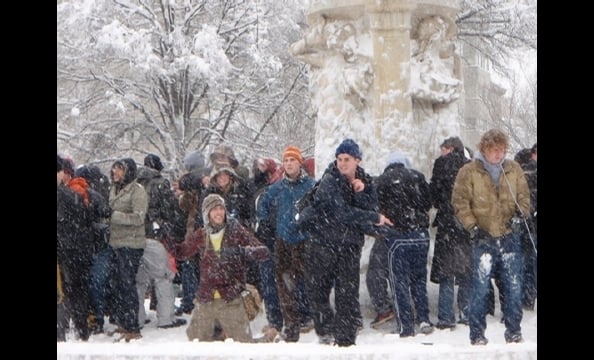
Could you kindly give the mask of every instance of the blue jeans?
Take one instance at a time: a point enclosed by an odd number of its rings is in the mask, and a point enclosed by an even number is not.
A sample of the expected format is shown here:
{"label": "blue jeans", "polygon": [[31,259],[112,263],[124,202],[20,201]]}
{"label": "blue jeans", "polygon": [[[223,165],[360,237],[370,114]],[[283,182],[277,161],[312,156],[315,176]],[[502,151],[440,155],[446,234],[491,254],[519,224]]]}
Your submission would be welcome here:
{"label": "blue jeans", "polygon": [[[445,324],[454,324],[456,320],[455,318],[454,305],[454,296],[456,277],[452,276],[440,278],[439,288],[438,305],[438,321]],[[470,279],[466,277],[457,277],[458,283],[457,304],[460,314],[460,319],[466,319],[468,315],[468,308],[470,292]]]}
{"label": "blue jeans", "polygon": [[275,277],[275,265],[274,258],[271,258],[259,263],[259,265],[262,289],[262,297],[264,302],[268,324],[281,332],[283,325],[283,318],[280,306],[280,302]]}
{"label": "blue jeans", "polygon": [[192,260],[185,260],[179,262],[181,270],[181,275],[182,295],[180,307],[183,312],[191,312],[195,306],[193,302],[199,283],[198,272],[196,263]]}
{"label": "blue jeans", "polygon": [[506,329],[505,337],[521,333],[522,307],[522,271],[523,265],[520,240],[517,234],[512,233],[504,236],[472,244],[472,282],[471,299],[469,309],[469,315],[470,337],[471,341],[484,336],[486,325],[486,320],[489,286],[491,278],[496,274],[499,278],[504,301],[502,306],[503,315]]}
{"label": "blue jeans", "polygon": [[469,308],[470,300],[471,288],[472,290],[471,284],[471,280],[470,276],[467,276],[458,278],[458,282],[457,303],[459,312],[459,316],[460,320],[468,321]]}
{"label": "blue jeans", "polygon": [[[390,284],[394,294],[394,307],[397,313],[399,326],[399,335],[414,336],[414,324],[424,322],[430,323],[429,318],[427,287],[427,259],[429,248],[429,231],[413,231],[390,236],[386,239],[388,247],[388,263],[390,267]],[[416,313],[416,318],[412,315]]]}
{"label": "blue jeans", "polygon": [[115,260],[115,252],[111,246],[107,246],[95,255],[91,269],[90,297],[93,314],[95,315],[98,324],[103,326],[106,306],[106,290],[112,272],[114,268],[113,263]]}

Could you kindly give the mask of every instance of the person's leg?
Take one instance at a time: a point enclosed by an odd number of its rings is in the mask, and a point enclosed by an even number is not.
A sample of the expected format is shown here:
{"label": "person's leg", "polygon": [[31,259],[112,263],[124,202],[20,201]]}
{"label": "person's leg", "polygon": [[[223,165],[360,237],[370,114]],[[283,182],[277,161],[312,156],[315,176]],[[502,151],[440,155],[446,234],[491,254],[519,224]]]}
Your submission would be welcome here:
{"label": "person's leg", "polygon": [[64,303],[62,302],[57,304],[57,340],[58,342],[62,342],[66,341],[66,326],[67,318],[64,309]]}
{"label": "person's leg", "polygon": [[192,260],[184,260],[180,262],[181,275],[182,295],[180,307],[176,315],[180,315],[183,313],[190,313],[194,307],[193,301],[195,296],[198,285],[198,272],[196,263]]}
{"label": "person's leg", "polygon": [[275,266],[278,259],[277,251],[274,244],[273,244],[270,249],[273,256],[270,258],[260,263],[260,275],[262,287],[262,297],[264,302],[267,320],[269,326],[274,327],[278,332],[282,331],[283,323],[283,314],[281,311],[281,306],[280,295],[277,283]]}
{"label": "person's leg", "polygon": [[298,309],[296,294],[298,276],[296,268],[301,268],[302,257],[299,251],[299,245],[291,245],[286,243],[279,239],[276,245],[276,268],[275,266],[276,281],[285,327],[285,340],[294,342],[299,340],[300,326],[300,315]]}
{"label": "person's leg", "polygon": [[455,324],[455,317],[453,309],[454,303],[455,278],[450,276],[443,276],[440,280],[439,284],[438,305],[438,322],[436,326],[439,328],[446,328],[451,326]]}
{"label": "person's leg", "polygon": [[215,312],[221,324],[222,330],[225,334],[227,338],[231,338],[235,341],[247,343],[254,342],[249,324],[249,320],[241,296],[229,302],[221,301],[217,302]]}
{"label": "person's leg", "polygon": [[372,305],[378,315],[392,311],[391,297],[388,291],[388,279],[387,248],[384,241],[380,240],[375,240],[370,252],[368,268],[366,274],[366,285]]}
{"label": "person's leg", "polygon": [[196,339],[200,341],[213,341],[213,335],[215,327],[215,321],[216,311],[215,302],[203,304],[198,304],[195,299],[194,308],[189,325],[186,329],[186,334],[190,342]]}
{"label": "person's leg", "polygon": [[156,309],[157,317],[157,325],[158,327],[175,325],[178,320],[175,315],[175,298],[173,282],[171,278],[165,276],[163,277],[154,279],[155,292],[158,300]]}
{"label": "person's leg", "polygon": [[457,304],[459,312],[459,323],[468,324],[468,311],[470,299],[471,283],[471,277],[466,275],[462,275],[457,278],[458,283],[457,300]]}
{"label": "person's leg", "polygon": [[415,238],[414,245],[411,245],[410,258],[410,290],[414,305],[416,318],[414,322],[421,326],[420,331],[425,334],[430,333],[433,329],[429,316],[428,298],[427,291],[427,259],[429,247],[429,237],[428,233],[416,233],[411,233],[410,238]]}
{"label": "person's leg", "polygon": [[290,264],[290,272],[292,273],[295,280],[295,287],[292,291],[294,300],[294,311],[297,317],[300,329],[300,331],[309,331],[313,325],[309,309],[309,302],[305,294],[304,245],[306,243],[302,242],[298,244],[291,245],[292,260]]}
{"label": "person's leg", "polygon": [[146,318],[145,304],[145,298],[146,294],[150,281],[148,270],[146,265],[144,259],[146,255],[144,255],[139,266],[136,276],[136,286],[138,297],[138,324],[141,329],[144,326]]}
{"label": "person's leg", "polygon": [[333,334],[334,313],[330,305],[330,295],[334,282],[336,270],[336,259],[338,254],[327,246],[306,240],[305,249],[306,288],[312,316],[314,323],[316,334],[320,337]]}
{"label": "person's leg", "polygon": [[175,275],[169,265],[169,255],[161,242],[151,239],[147,239],[146,246],[144,250],[143,260],[143,264],[147,270],[148,276],[153,282],[157,298],[157,326],[162,327],[172,325],[176,321],[175,314],[175,298],[173,284],[173,279]]}
{"label": "person's leg", "polygon": [[109,245],[96,254],[91,269],[90,293],[91,305],[92,309],[98,328],[93,330],[100,333],[103,329],[106,304],[106,290],[110,276],[112,275],[114,254],[113,250]]}
{"label": "person's leg", "polygon": [[522,307],[522,271],[523,267],[521,250],[519,237],[513,233],[503,237],[501,240],[501,248],[500,253],[497,259],[497,264],[499,271],[501,286],[500,290],[504,293],[505,301],[502,308],[506,330],[505,333],[505,339],[509,342],[516,342],[521,341],[521,321],[523,316]]}
{"label": "person's leg", "polygon": [[[117,301],[118,282],[117,275],[117,267],[114,260],[111,267],[110,273],[108,277],[107,284],[105,288],[105,315],[109,316],[109,322],[113,324],[118,323],[117,318],[117,312],[116,308],[118,307]],[[115,254],[114,257],[115,260]]]}
{"label": "person's leg", "polygon": [[[523,281],[523,295],[522,302],[524,310],[533,310],[537,294],[536,277],[537,266],[536,265],[536,252],[532,243],[532,239],[527,232],[524,236],[524,242],[526,242],[522,249],[524,262]],[[532,233],[532,238],[535,239],[536,235]]]}
{"label": "person's leg", "polygon": [[472,257],[473,261],[472,270],[472,285],[470,302],[469,307],[469,315],[470,337],[471,343],[485,337],[487,307],[489,288],[493,270],[493,253],[497,251],[492,245],[484,244],[473,244],[472,249]]}
{"label": "person's leg", "polygon": [[91,310],[89,290],[90,276],[90,271],[92,263],[92,257],[83,249],[76,249],[68,253],[71,259],[63,265],[63,287],[65,298],[65,306],[71,319],[79,339],[84,341],[88,340],[90,333],[88,320]]}
{"label": "person's leg", "polygon": [[[302,274],[297,280],[296,297],[302,326],[310,326],[313,322],[311,313],[310,308],[309,300],[306,291],[306,283],[304,269],[304,264],[301,270]],[[310,327],[308,331],[312,329]]]}
{"label": "person's leg", "polygon": [[401,337],[415,336],[414,327],[413,311],[410,296],[410,286],[408,256],[408,251],[400,239],[388,239],[388,262],[390,265],[390,285],[393,290],[394,306],[398,320],[398,326],[397,330]]}
{"label": "person's leg", "polygon": [[335,321],[335,338],[337,346],[349,346],[355,344],[357,331],[359,326],[360,306],[359,299],[361,246],[351,244],[341,247],[338,259],[338,271],[335,286],[335,306],[336,310]]}
{"label": "person's leg", "polygon": [[115,249],[118,272],[118,291],[116,295],[118,300],[116,308],[118,314],[117,319],[120,323],[119,325],[128,332],[133,333],[140,332],[138,321],[138,295],[136,287],[136,276],[144,250],[123,247]]}

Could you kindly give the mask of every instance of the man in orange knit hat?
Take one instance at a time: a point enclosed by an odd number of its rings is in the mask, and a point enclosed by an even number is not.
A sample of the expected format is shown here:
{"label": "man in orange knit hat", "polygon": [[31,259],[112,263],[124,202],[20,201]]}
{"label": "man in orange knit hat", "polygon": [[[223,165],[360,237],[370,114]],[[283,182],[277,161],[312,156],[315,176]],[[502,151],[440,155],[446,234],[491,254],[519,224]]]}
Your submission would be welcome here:
{"label": "man in orange knit hat", "polygon": [[282,179],[271,185],[258,203],[257,214],[259,221],[269,221],[275,230],[275,241],[272,248],[274,263],[276,284],[278,291],[284,323],[284,332],[281,336],[288,342],[298,342],[300,333],[301,319],[298,301],[305,302],[305,295],[299,300],[297,296],[299,286],[303,289],[304,273],[304,262],[303,255],[305,241],[308,235],[297,229],[295,218],[297,208],[293,205],[314,185],[315,180],[309,176],[303,168],[303,157],[299,148],[295,146],[288,146],[283,153],[283,166],[285,171]]}

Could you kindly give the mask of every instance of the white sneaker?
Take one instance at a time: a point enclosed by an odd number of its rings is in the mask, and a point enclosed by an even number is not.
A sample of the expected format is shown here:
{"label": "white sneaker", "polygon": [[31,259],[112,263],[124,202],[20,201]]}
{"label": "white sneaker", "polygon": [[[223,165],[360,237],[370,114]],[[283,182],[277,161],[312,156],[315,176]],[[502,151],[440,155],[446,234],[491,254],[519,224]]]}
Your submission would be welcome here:
{"label": "white sneaker", "polygon": [[419,326],[419,331],[424,334],[426,335],[431,334],[434,330],[434,328],[432,324],[425,322],[421,322]]}

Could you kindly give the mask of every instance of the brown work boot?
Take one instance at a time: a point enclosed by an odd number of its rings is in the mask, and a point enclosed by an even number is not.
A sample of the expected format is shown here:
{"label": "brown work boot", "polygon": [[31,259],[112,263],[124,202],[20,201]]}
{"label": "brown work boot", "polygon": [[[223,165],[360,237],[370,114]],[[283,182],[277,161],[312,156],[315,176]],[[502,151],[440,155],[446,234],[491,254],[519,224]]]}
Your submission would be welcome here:
{"label": "brown work boot", "polygon": [[132,340],[136,340],[142,338],[141,332],[137,331],[124,331],[119,337],[114,340],[114,342],[120,342],[121,340],[125,340],[125,342],[129,342]]}
{"label": "brown work boot", "polygon": [[378,314],[374,320],[370,323],[370,326],[375,329],[381,325],[395,318],[395,312],[390,310],[384,313]]}
{"label": "brown work boot", "polygon": [[262,330],[263,336],[254,340],[256,340],[256,342],[261,342],[268,343],[275,342],[277,338],[278,338],[280,334],[278,330],[278,329],[269,325],[265,325]]}
{"label": "brown work boot", "polygon": [[114,336],[116,334],[122,334],[126,332],[127,331],[123,328],[119,326],[118,327],[112,330],[107,331],[106,334],[109,336]]}

